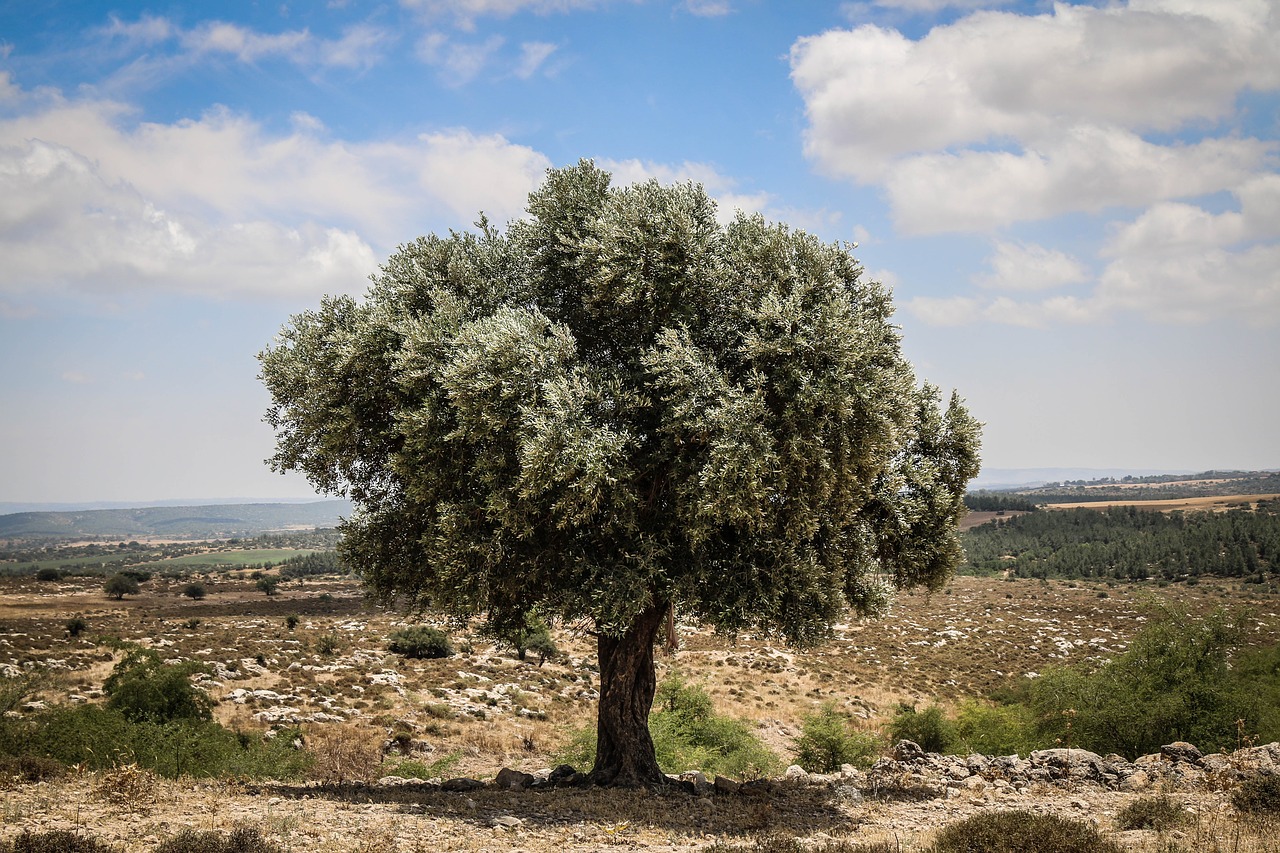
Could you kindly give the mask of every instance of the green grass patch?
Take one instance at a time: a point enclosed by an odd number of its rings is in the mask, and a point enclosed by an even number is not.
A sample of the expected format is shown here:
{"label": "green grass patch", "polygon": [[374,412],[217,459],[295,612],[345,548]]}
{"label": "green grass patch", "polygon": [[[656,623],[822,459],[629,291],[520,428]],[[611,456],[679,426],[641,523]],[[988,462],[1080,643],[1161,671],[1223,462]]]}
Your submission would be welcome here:
{"label": "green grass patch", "polygon": [[254,549],[237,551],[220,551],[189,555],[157,561],[147,565],[162,571],[170,568],[204,566],[212,566],[222,568],[241,568],[253,566],[274,565],[281,563],[291,558],[319,553],[317,549]]}

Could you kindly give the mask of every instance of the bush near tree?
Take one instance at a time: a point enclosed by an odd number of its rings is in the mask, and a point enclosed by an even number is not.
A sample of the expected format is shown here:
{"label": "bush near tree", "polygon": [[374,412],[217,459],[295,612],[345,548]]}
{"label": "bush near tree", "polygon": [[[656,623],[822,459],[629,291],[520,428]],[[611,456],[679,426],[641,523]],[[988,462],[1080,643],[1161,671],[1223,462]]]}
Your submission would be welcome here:
{"label": "bush near tree", "polygon": [[797,763],[807,771],[818,773],[838,772],[845,763],[864,769],[872,764],[879,753],[882,743],[873,735],[853,730],[848,718],[837,711],[833,703],[827,703],[817,712],[806,716],[801,722],[801,734],[796,738],[793,750]]}
{"label": "bush near tree", "polygon": [[125,595],[137,595],[141,589],[138,580],[123,573],[119,573],[112,576],[104,582],[104,590],[108,596],[117,600],[122,600]]}
{"label": "bush near tree", "polygon": [[800,645],[822,641],[850,606],[864,613],[882,609],[892,588],[942,585],[962,555],[955,531],[967,483],[978,471],[979,426],[954,393],[946,404],[935,387],[920,384],[903,355],[888,288],[868,278],[846,244],[826,244],[801,231],[743,214],[722,225],[711,200],[698,185],[612,187],[609,174],[586,162],[550,172],[528,199],[528,217],[500,230],[481,217],[476,231],[426,236],[405,244],[386,262],[363,300],[338,295],[293,318],[259,359],[272,402],[266,418],[276,431],[275,470],[301,470],[320,491],[348,496],[357,508],[343,523],[339,554],[378,601],[484,619],[501,631],[534,608],[549,620],[587,624],[595,635],[600,672],[599,745],[590,778],[599,785],[665,785],[647,724],[656,688],[654,640],[671,607],[727,633],[758,628]]}
{"label": "bush near tree", "polygon": [[456,652],[448,636],[437,628],[421,625],[415,625],[394,631],[387,646],[389,651],[409,658],[434,659],[450,657]]}

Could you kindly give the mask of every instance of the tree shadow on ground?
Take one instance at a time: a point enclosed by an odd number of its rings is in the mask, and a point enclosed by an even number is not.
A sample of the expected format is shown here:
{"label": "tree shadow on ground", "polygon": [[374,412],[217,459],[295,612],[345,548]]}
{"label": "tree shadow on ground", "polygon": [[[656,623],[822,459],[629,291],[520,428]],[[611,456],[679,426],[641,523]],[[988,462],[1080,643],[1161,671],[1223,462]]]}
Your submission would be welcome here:
{"label": "tree shadow on ground", "polygon": [[818,832],[852,831],[859,824],[854,806],[860,798],[852,786],[797,786],[781,784],[748,793],[695,795],[676,788],[662,790],[597,788],[593,787],[514,791],[487,788],[461,793],[441,790],[438,786],[425,783],[388,786],[353,784],[331,785],[269,785],[260,787],[260,793],[287,798],[328,798],[344,802],[395,805],[404,812],[434,815],[488,827],[501,818],[518,818],[526,829],[553,829],[585,824],[604,826],[627,825],[695,835],[744,836],[768,832],[783,832],[801,836]]}

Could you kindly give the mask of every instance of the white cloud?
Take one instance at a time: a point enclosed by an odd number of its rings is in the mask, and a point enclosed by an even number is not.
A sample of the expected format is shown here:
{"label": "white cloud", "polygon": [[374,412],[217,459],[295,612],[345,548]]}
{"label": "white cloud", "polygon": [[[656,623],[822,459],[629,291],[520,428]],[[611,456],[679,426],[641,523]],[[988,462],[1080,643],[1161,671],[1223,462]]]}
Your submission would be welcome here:
{"label": "white cloud", "polygon": [[194,29],[182,33],[180,40],[183,46],[197,54],[224,53],[232,55],[244,62],[253,63],[266,56],[277,55],[297,57],[312,39],[308,31],[294,31],[275,34],[264,34],[232,23],[213,21],[204,23]]}
{"label": "white cloud", "polygon": [[1206,195],[1239,185],[1264,164],[1274,144],[1247,139],[1210,139],[1191,145],[1156,145],[1135,134],[1113,128],[1076,126],[1042,147],[1017,152],[964,150],[959,153],[936,153],[903,158],[890,169],[884,180],[896,224],[906,233],[986,230],[1022,221],[1045,219],[1071,210],[1098,213],[1108,208],[1141,205],[1165,199]]}
{"label": "white cloud", "polygon": [[476,19],[484,17],[508,18],[520,13],[528,12],[543,15],[593,9],[605,5],[615,0],[401,0],[401,5],[419,12],[429,19],[451,17],[458,26],[465,29],[473,29]]}
{"label": "white cloud", "polygon": [[528,79],[538,72],[557,49],[557,45],[545,42],[526,42],[521,44],[521,53],[514,72],[515,76],[521,79]]}
{"label": "white cloud", "polygon": [[910,231],[981,230],[1020,220],[1117,205],[1134,206],[1231,187],[1256,168],[1273,145],[1224,135],[1178,146],[1143,136],[1189,129],[1202,137],[1234,112],[1237,95],[1244,90],[1269,91],[1280,87],[1280,43],[1275,0],[1219,4],[1136,0],[1126,5],[1099,7],[1056,4],[1051,14],[1031,15],[978,11],[913,41],[897,31],[869,24],[801,39],[791,48],[792,78],[804,99],[809,120],[805,151],[826,173],[887,186],[895,220]]}
{"label": "white cloud", "polygon": [[993,254],[989,259],[992,272],[976,277],[976,283],[985,288],[1004,291],[1038,291],[1052,289],[1067,285],[1084,283],[1092,279],[1089,270],[1076,259],[1061,251],[1037,245],[1016,243],[1001,240],[996,242]]}
{"label": "white cloud", "polygon": [[1264,175],[1250,182],[1237,193],[1241,209],[1212,213],[1189,203],[1158,204],[1116,231],[1102,254],[1112,259],[1102,274],[1095,299],[1109,310],[1135,311],[1161,321],[1185,323],[1216,316],[1232,316],[1254,325],[1276,325],[1280,318],[1280,175]]}
{"label": "white cloud", "polygon": [[170,124],[128,124],[128,111],[116,104],[52,101],[37,111],[0,122],[0,293],[31,293],[62,289],[101,294],[143,288],[228,296],[269,295],[362,289],[380,254],[407,239],[445,225],[466,226],[482,208],[497,222],[521,214],[526,198],[551,163],[540,153],[497,136],[448,129],[409,140],[362,143],[326,140],[304,120],[286,134],[271,134],[247,118],[222,111]]}
{"label": "white cloud", "polygon": [[420,60],[439,69],[443,82],[451,86],[462,86],[472,81],[482,72],[506,41],[500,36],[491,36],[480,42],[457,42],[440,32],[432,32],[423,37],[418,46],[417,55]]}
{"label": "white cloud", "polygon": [[144,15],[136,21],[127,22],[113,16],[110,24],[98,32],[107,39],[120,42],[128,49],[151,47],[174,40],[183,52],[167,59],[146,58],[128,72],[135,75],[146,70],[162,69],[175,63],[193,63],[212,56],[230,56],[241,62],[252,64],[270,58],[280,58],[304,67],[328,67],[366,69],[378,62],[386,45],[395,37],[385,29],[366,24],[350,26],[336,39],[317,37],[307,30],[295,30],[278,33],[264,33],[238,24],[216,20],[206,21],[186,30],[167,18]]}
{"label": "white cloud", "polygon": [[728,15],[733,11],[731,2],[727,0],[684,0],[683,5],[684,10],[693,15],[703,17],[718,17]]}

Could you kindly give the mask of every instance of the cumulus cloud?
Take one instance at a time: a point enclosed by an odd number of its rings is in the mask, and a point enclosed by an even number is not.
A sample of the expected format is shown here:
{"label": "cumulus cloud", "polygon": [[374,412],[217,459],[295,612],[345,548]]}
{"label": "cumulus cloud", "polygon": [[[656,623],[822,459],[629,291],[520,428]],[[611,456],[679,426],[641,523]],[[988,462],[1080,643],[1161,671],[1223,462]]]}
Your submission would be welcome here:
{"label": "cumulus cloud", "polygon": [[277,57],[304,67],[327,67],[367,69],[379,60],[385,47],[395,38],[388,30],[367,24],[359,24],[346,28],[338,38],[319,37],[304,29],[273,33],[261,32],[239,24],[216,20],[207,21],[185,29],[167,18],[145,15],[134,21],[125,21],[113,16],[107,26],[99,30],[100,35],[128,50],[151,47],[174,42],[179,53],[165,59],[149,58],[141,61],[141,66],[147,69],[163,67],[177,63],[189,64],[211,57],[225,56],[250,64]]}
{"label": "cumulus cloud", "polygon": [[1032,244],[1015,243],[1001,240],[996,242],[993,255],[989,259],[991,272],[977,277],[976,282],[985,288],[1006,291],[1041,291],[1089,281],[1091,276],[1087,267],[1073,257],[1061,251]]}
{"label": "cumulus cloud", "polygon": [[1197,322],[1208,316],[1233,315],[1255,325],[1280,324],[1280,175],[1263,175],[1249,182],[1236,193],[1240,209],[1213,213],[1188,203],[1157,204],[1115,232],[1102,254],[1112,259],[1101,275],[1096,298],[1107,309],[1139,312],[1167,322]]}
{"label": "cumulus cloud", "polygon": [[[1100,253],[1104,268],[1095,276],[1073,256],[1045,247],[998,241],[990,261],[991,273],[975,278],[986,289],[1006,292],[992,296],[917,297],[906,302],[906,311],[930,325],[963,325],[979,321],[1041,328],[1061,322],[1090,322],[1130,315],[1165,324],[1193,324],[1216,318],[1229,318],[1248,325],[1269,327],[1280,324],[1280,175],[1258,175],[1234,193],[1239,209],[1212,212],[1192,203],[1170,202],[1157,203],[1129,221],[1118,224]],[[1049,290],[1068,285],[1082,290],[1078,294],[1015,298],[1007,293]]]}
{"label": "cumulus cloud", "polygon": [[497,136],[448,129],[406,140],[359,143],[325,139],[313,123],[296,122],[292,132],[274,135],[246,117],[222,111],[170,124],[129,124],[128,111],[116,104],[54,100],[35,112],[0,121],[0,256],[0,291],[14,294],[59,289],[102,294],[140,287],[221,296],[276,295],[362,289],[379,256],[399,242],[442,226],[468,223],[483,208],[496,222],[517,216],[550,162],[540,153]]}
{"label": "cumulus cloud", "polygon": [[1280,87],[1280,39],[1276,39],[1277,4],[1267,1],[1216,4],[1158,0],[1134,0],[1127,5],[1099,7],[1056,4],[1049,14],[1026,15],[997,11],[978,11],[915,40],[897,31],[870,24],[800,39],[791,50],[792,77],[805,102],[809,121],[805,151],[826,173],[888,187],[895,220],[907,231],[980,230],[1018,220],[1115,205],[1138,206],[1185,195],[1230,188],[1275,146],[1251,140],[1212,137],[1181,146],[1149,137],[1194,127],[1198,133],[1233,114],[1237,95],[1244,90],[1267,91]]}

